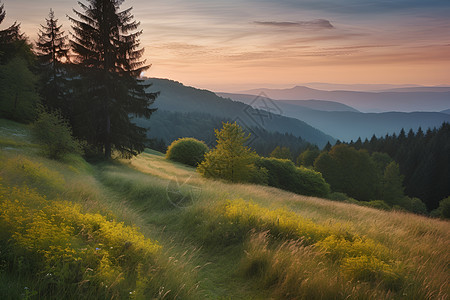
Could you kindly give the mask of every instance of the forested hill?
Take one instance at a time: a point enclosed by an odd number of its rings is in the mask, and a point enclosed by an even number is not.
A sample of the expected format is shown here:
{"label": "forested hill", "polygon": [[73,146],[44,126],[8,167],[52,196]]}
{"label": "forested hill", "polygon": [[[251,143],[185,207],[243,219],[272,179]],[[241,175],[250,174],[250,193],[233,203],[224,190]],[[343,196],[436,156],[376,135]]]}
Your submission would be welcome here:
{"label": "forested hill", "polygon": [[[291,134],[313,144],[323,147],[327,142],[334,143],[335,139],[328,135],[298,119],[286,117],[279,115],[280,111],[276,107],[272,107],[266,103],[260,103],[265,109],[255,109],[245,104],[220,97],[210,91],[197,89],[192,87],[188,87],[178,82],[170,80],[164,79],[151,78],[146,81],[152,84],[148,91],[157,91],[161,92],[154,105],[158,108],[160,114],[165,111],[184,113],[200,113],[209,115],[213,117],[231,121],[236,121],[245,129],[249,129],[250,132],[257,130],[271,132],[286,133]],[[152,137],[152,133],[162,130],[162,124],[157,122],[158,111],[148,120],[139,120],[139,125],[151,128],[149,136]],[[187,128],[183,128],[183,132],[177,133],[175,124],[164,124],[164,126],[169,126],[175,130],[170,133],[174,136],[196,136],[196,132],[186,132]],[[200,130],[213,132],[214,127],[211,127],[211,122],[205,122],[201,118],[197,118],[199,123],[192,127],[202,128]],[[183,118],[182,113],[178,117]],[[180,119],[175,121],[182,122]]]}

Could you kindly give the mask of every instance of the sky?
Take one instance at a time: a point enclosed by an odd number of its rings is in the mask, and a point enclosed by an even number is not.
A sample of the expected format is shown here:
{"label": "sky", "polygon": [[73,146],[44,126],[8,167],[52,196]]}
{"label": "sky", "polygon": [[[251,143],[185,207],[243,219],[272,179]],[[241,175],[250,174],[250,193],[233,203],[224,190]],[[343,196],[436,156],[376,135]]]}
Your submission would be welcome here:
{"label": "sky", "polygon": [[[145,49],[144,57],[151,66],[145,75],[149,77],[168,78],[193,86],[212,90],[232,92],[259,87],[278,88],[287,88],[307,82],[321,82],[351,84],[397,84],[450,85],[450,0],[444,0],[256,0],[228,1],[208,0],[125,0],[120,9],[132,8],[135,19],[141,22],[141,44]],[[67,34],[71,30],[67,15],[74,17],[73,9],[81,10],[76,0],[1,0],[8,15],[0,27],[2,29],[17,20],[30,40],[36,40],[39,24],[44,24],[50,8],[52,8]]]}

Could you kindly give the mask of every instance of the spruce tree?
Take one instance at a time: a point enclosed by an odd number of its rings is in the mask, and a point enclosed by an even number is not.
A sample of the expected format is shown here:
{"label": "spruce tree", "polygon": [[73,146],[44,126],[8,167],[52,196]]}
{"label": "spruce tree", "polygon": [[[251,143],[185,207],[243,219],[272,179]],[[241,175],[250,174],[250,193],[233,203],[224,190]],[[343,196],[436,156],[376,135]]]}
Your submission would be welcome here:
{"label": "spruce tree", "polygon": [[[6,29],[2,30],[0,30],[0,43],[3,44],[9,43],[13,42],[13,41],[23,37],[19,32],[20,28],[20,23],[19,25],[16,21],[15,23]],[[1,4],[0,9],[0,24],[1,24],[6,16],[6,11],[4,10],[4,6],[5,5]]]}
{"label": "spruce tree", "polygon": [[0,24],[2,23],[6,15],[6,12],[4,11],[4,7],[3,3],[0,7]]}
{"label": "spruce tree", "polygon": [[38,40],[36,44],[37,55],[40,63],[41,70],[42,88],[41,93],[45,104],[52,109],[59,109],[67,115],[68,113],[67,93],[65,92],[67,84],[66,75],[64,71],[63,63],[68,61],[68,54],[69,48],[67,42],[67,37],[61,29],[62,25],[58,26],[58,21],[55,17],[52,9],[50,9],[48,19],[46,19],[46,25],[41,25],[38,35]]}
{"label": "spruce tree", "polygon": [[72,23],[73,35],[71,43],[75,63],[81,71],[81,80],[78,84],[80,94],[77,98],[77,110],[74,115],[74,130],[77,135],[85,139],[99,151],[103,152],[106,158],[110,158],[113,149],[120,152],[122,156],[129,157],[143,151],[146,138],[146,129],[138,126],[131,121],[132,116],[149,118],[155,110],[148,107],[155,101],[157,93],[149,93],[144,90],[150,86],[143,84],[143,80],[138,79],[142,72],[149,68],[141,59],[144,49],[140,48],[139,37],[143,32],[137,30],[141,23],[135,21],[130,8],[123,10],[119,9],[124,0],[86,0],[87,4],[79,2],[83,12],[73,10],[78,19],[69,17]]}
{"label": "spruce tree", "polygon": [[[14,57],[21,56],[29,63],[32,61],[33,57],[30,46],[27,41],[24,35],[20,31],[20,24],[14,21],[14,24],[7,28],[0,31],[0,64],[5,64]],[[6,15],[6,10],[5,12],[3,3],[0,7],[0,24],[2,23]]]}

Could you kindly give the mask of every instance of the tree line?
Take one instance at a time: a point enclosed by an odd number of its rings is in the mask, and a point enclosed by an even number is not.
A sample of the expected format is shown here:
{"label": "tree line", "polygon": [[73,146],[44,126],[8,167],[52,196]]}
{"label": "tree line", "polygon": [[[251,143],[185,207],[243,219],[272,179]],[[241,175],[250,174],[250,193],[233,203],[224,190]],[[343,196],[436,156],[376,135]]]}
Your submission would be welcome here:
{"label": "tree line", "polygon": [[349,145],[357,149],[364,149],[370,152],[381,152],[386,153],[395,160],[399,164],[400,172],[404,177],[405,193],[411,197],[417,197],[423,200],[426,204],[429,210],[438,208],[439,201],[450,195],[450,123],[445,123],[440,128],[428,129],[425,133],[420,127],[416,132],[409,130],[407,134],[403,128],[400,133],[378,138],[374,135],[370,140],[366,139],[364,142],[359,139],[355,142],[350,142]]}
{"label": "tree line", "polygon": [[[158,94],[145,91],[149,87],[139,76],[150,67],[142,58],[145,49],[140,47],[139,38],[142,32],[139,28],[140,23],[135,21],[130,8],[121,10],[122,0],[87,0],[79,3],[81,10],[73,10],[74,16],[68,17],[72,24],[71,39],[64,33],[52,9],[38,33],[38,39],[33,46],[20,30],[20,24],[15,23],[6,29],[0,31],[0,93],[1,97],[0,116],[22,122],[32,122],[41,111],[56,112],[68,121],[76,138],[86,142],[88,151],[101,154],[109,159],[114,151],[126,158],[144,151],[146,136],[146,129],[132,122],[135,117],[149,118],[155,110],[151,106]],[[2,4],[0,10],[0,24],[4,19],[6,13]]]}
{"label": "tree line", "polygon": [[[382,200],[391,206],[399,206],[415,211],[423,211],[420,201],[424,203],[428,211],[437,209],[441,201],[450,195],[450,124],[445,123],[439,128],[428,129],[425,133],[420,127],[417,132],[401,130],[399,134],[388,135],[378,138],[374,135],[371,139],[353,141],[345,143],[339,141],[333,146],[329,143],[321,150],[310,146],[296,157],[297,165],[320,171],[334,192],[343,193],[356,199],[365,201]],[[288,147],[278,147],[269,155],[273,157],[290,159],[294,161],[295,156],[292,155]]]}

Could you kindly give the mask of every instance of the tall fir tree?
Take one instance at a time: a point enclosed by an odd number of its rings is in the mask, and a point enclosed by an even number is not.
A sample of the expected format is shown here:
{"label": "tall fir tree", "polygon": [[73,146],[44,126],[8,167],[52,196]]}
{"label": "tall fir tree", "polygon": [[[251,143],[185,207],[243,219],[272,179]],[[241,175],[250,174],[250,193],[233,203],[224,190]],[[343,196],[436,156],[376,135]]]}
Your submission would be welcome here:
{"label": "tall fir tree", "polygon": [[3,3],[0,7],[0,24],[2,23],[6,15],[6,12],[4,11],[4,7]]}
{"label": "tall fir tree", "polygon": [[[0,43],[9,43],[17,39],[22,37],[23,36],[19,33],[20,27],[20,23],[19,25],[16,21],[15,23],[6,29],[2,30],[0,30]],[[4,4],[0,4],[0,24],[2,23],[6,16],[6,12],[4,8]]]}
{"label": "tall fir tree", "polygon": [[[26,38],[23,33],[20,32],[20,24],[14,21],[14,24],[5,29],[0,30],[0,64],[6,64],[8,61],[17,56],[21,56],[24,60],[25,59],[30,65],[33,60],[33,55],[31,51],[31,47],[28,43]],[[0,25],[6,16],[6,12],[2,3],[0,6]]]}
{"label": "tall fir tree", "polygon": [[45,105],[51,109],[60,109],[67,117],[69,109],[67,101],[67,76],[63,63],[68,61],[68,57],[69,47],[67,42],[68,38],[62,30],[62,25],[58,25],[58,19],[55,19],[54,12],[50,9],[49,15],[46,21],[46,25],[41,25],[38,35],[38,40],[36,43],[36,50],[41,70],[42,89],[41,94]]}
{"label": "tall fir tree", "polygon": [[78,111],[74,112],[74,133],[85,139],[99,151],[103,152],[106,158],[110,158],[113,150],[119,151],[122,156],[130,157],[143,151],[146,138],[146,129],[138,126],[132,122],[132,116],[149,118],[155,110],[149,107],[156,99],[158,93],[149,93],[145,91],[150,85],[143,82],[139,77],[141,73],[149,68],[141,58],[145,49],[140,48],[139,37],[143,32],[137,30],[141,23],[135,21],[130,8],[123,10],[119,9],[124,0],[86,0],[87,4],[79,2],[83,12],[73,10],[78,19],[68,17],[72,23],[73,35],[71,43],[75,63],[81,72],[77,105]]}

